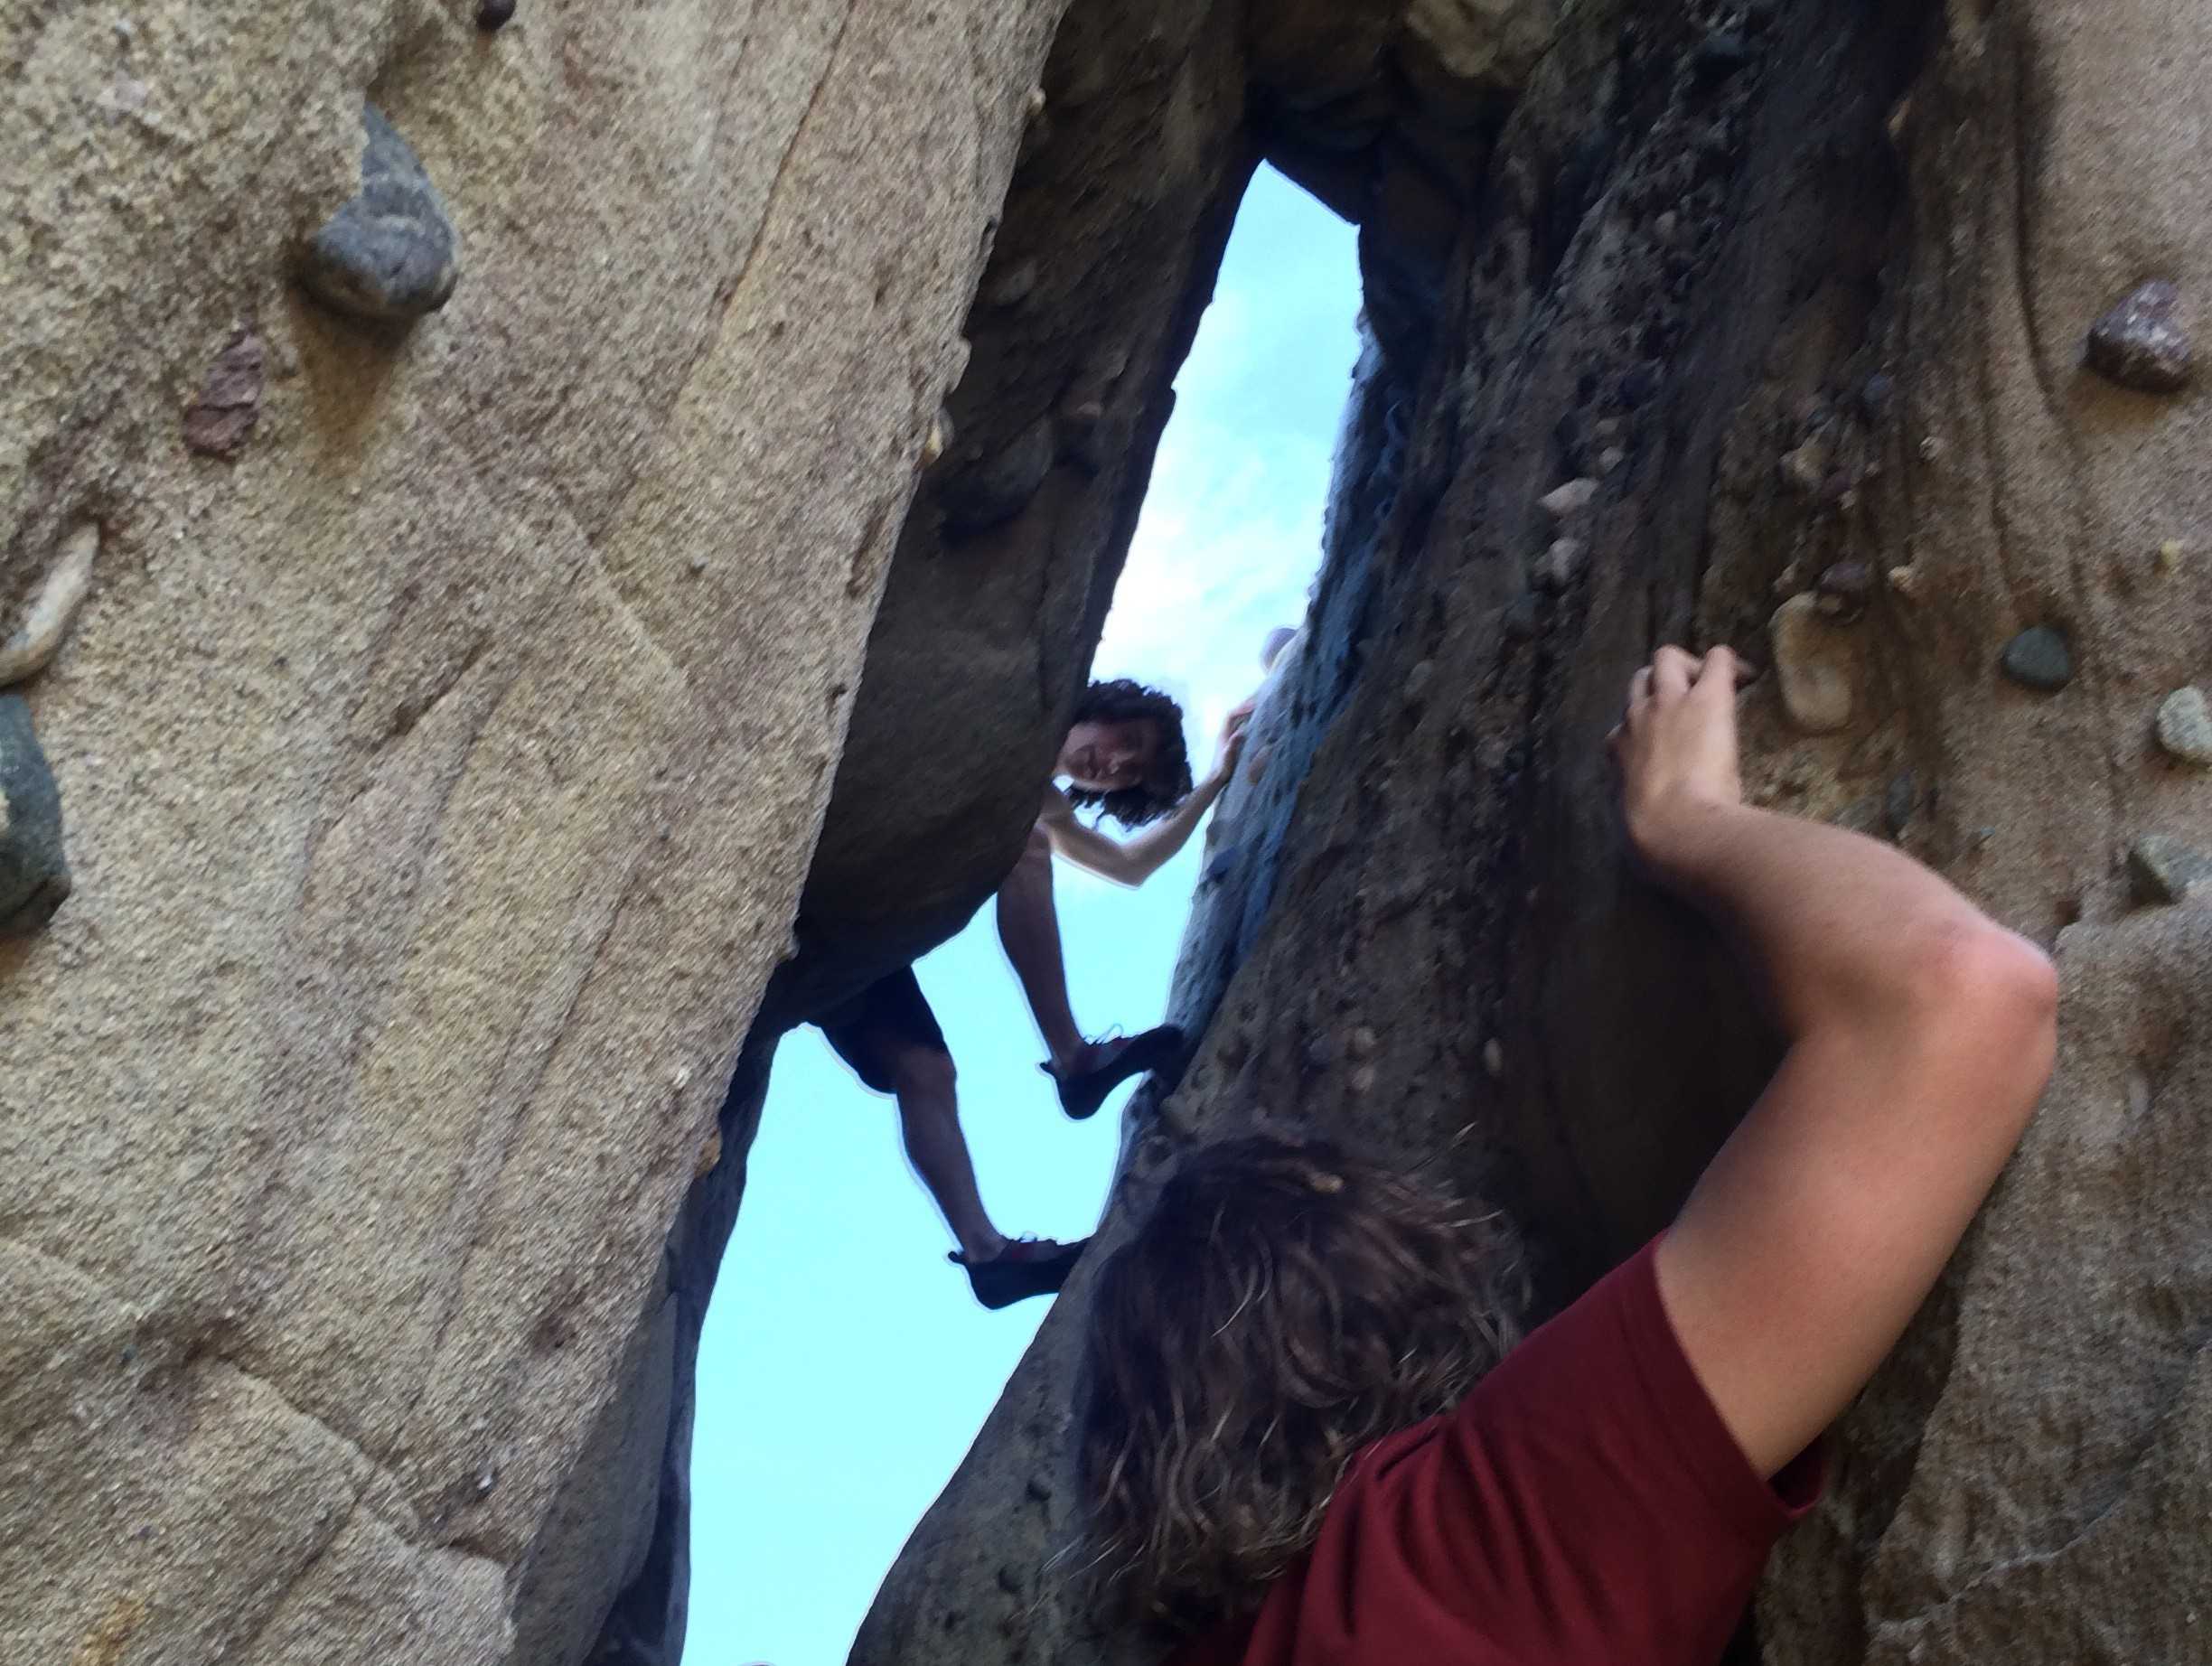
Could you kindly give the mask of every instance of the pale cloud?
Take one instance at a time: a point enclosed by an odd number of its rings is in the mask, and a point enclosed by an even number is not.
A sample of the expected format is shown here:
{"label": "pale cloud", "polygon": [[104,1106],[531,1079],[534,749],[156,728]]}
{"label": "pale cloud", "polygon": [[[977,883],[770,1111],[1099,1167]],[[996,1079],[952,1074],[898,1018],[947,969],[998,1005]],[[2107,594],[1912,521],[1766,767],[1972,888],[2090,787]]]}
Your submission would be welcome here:
{"label": "pale cloud", "polygon": [[1166,688],[1186,702],[1193,749],[1208,748],[1223,717],[1259,682],[1261,649],[1270,628],[1301,622],[1318,563],[1334,424],[1316,425],[1316,411],[1342,407],[1357,352],[1358,281],[1352,229],[1316,215],[1312,202],[1265,169],[1249,192],[1219,285],[1177,382],[1178,407],[1163,438],[1142,512],[1095,661],[1100,676],[1129,675]]}

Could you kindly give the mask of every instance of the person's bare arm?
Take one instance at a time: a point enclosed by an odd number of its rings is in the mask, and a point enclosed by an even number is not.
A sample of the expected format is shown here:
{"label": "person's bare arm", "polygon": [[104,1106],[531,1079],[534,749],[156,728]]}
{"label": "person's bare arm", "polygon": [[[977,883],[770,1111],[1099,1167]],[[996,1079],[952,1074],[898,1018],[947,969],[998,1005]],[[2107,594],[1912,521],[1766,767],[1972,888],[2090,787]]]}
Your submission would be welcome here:
{"label": "person's bare arm", "polygon": [[1233,711],[1224,725],[1215,768],[1167,816],[1125,840],[1117,840],[1078,820],[1069,800],[1055,788],[1047,787],[1038,823],[1055,855],[1093,874],[1128,886],[1138,886],[1181,851],[1204,814],[1229,782],[1241,753],[1250,702]]}
{"label": "person's bare arm", "polygon": [[2051,1070],[2056,1043],[2056,972],[2039,949],[1995,924],[1934,874],[1893,848],[1832,827],[1743,806],[1738,783],[1733,657],[1718,649],[1701,660],[1664,648],[1632,687],[1629,711],[1616,736],[1630,839],[1654,875],[1720,922],[1767,980],[1790,1043],[1778,1073],[1704,1175],[1656,1255],[1662,1299],[1691,1363],[1748,1458],[1769,1475],[1814,1439],[1866,1382],[1924,1299],[2020,1137]]}

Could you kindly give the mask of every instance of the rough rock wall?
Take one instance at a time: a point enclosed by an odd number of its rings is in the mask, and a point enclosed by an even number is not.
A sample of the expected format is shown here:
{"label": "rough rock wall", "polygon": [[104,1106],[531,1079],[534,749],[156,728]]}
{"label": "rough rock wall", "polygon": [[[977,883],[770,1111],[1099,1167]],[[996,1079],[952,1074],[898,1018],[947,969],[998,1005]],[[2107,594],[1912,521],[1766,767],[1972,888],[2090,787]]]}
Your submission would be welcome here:
{"label": "rough rock wall", "polygon": [[[0,672],[46,669],[0,698],[0,1657],[28,1662],[574,1662],[649,1547],[679,1334],[662,1245],[708,1143],[732,1057],[787,935],[893,543],[958,346],[1057,8],[1049,1],[588,5],[580,0],[151,1],[104,8],[15,3],[0,10]],[[363,190],[365,97],[383,114]]]}
{"label": "rough rock wall", "polygon": [[770,1016],[801,1018],[951,937],[1006,876],[1035,820],[1040,788],[1087,671],[1173,401],[1172,379],[1188,347],[1251,165],[1234,9],[1156,3],[1077,7],[1058,33],[1038,87],[1033,122],[964,334],[971,348],[965,372],[939,417],[940,451],[902,530],[802,907],[799,956],[777,978]]}
{"label": "rough rock wall", "polygon": [[896,547],[792,940],[795,952],[772,978],[718,1118],[720,1164],[694,1187],[666,1245],[671,1342],[661,1394],[631,1462],[659,1471],[655,1518],[593,1657],[595,1666],[674,1666],[682,1651],[689,1567],[689,1474],[698,1341],[745,1184],[745,1165],[782,1034],[954,934],[1005,876],[1036,818],[1039,787],[1086,673],[1203,300],[1253,157],[1232,61],[1237,35],[1229,12],[1163,4],[1083,8],[1056,33],[1047,63],[1014,90],[1026,124],[1017,167],[992,227],[942,408],[933,393],[914,502],[880,503],[869,524]]}
{"label": "rough rock wall", "polygon": [[[1758,800],[1892,837],[2055,951],[2066,979],[2062,1065],[2026,1147],[1908,1342],[1842,1427],[1832,1498],[1775,1562],[1746,1651],[1776,1663],[2205,1659],[2212,1173],[2201,1124],[2212,1099],[2212,887],[2200,876],[2212,804],[2187,688],[2212,680],[2212,480],[2202,391],[2162,391],[2156,303],[2108,326],[2089,364],[2092,326],[2147,279],[2176,285],[2183,322],[2212,323],[2212,148],[2196,115],[2212,40],[2176,0],[1753,5],[1581,5],[1567,13],[1484,160],[1426,332],[1392,332],[1354,397],[1314,623],[1254,719],[1256,775],[1224,800],[1186,945],[1176,1004],[1206,1038],[1176,1091],[1135,1106],[1108,1240],[1182,1143],[1273,1118],[1349,1129],[1409,1158],[1437,1156],[1511,1207],[1542,1252],[1552,1301],[1662,1222],[1773,1060],[1737,972],[1695,920],[1626,876],[1600,749],[1629,671],[1658,640],[1728,641],[1770,669],[1745,698],[1748,788]],[[1068,1590],[1070,1413],[1088,1284],[1080,1269],[965,1464],[893,1569],[854,1661],[1146,1661],[1158,1645],[1092,1633]]]}

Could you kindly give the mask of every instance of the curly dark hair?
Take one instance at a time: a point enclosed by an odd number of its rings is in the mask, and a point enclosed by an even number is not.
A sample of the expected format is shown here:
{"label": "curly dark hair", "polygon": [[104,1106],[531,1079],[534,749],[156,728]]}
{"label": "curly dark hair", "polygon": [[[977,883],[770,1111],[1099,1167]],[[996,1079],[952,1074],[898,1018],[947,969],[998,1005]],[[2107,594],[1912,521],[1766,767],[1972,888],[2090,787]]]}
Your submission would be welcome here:
{"label": "curly dark hair", "polygon": [[1272,1580],[1309,1547],[1348,1462],[1362,1446],[1454,1406],[1516,1341],[1529,1294],[1516,1240],[1497,1215],[1429,1179],[1354,1156],[1332,1141],[1251,1135],[1199,1147],[1175,1171],[1138,1233],[1103,1265],[1092,1296],[1077,1462],[1088,1521],[1081,1550],[1101,1621],[1197,1630],[1252,1610]]}
{"label": "curly dark hair", "polygon": [[1128,828],[1141,827],[1172,811],[1194,788],[1180,705],[1165,692],[1126,679],[1092,682],[1079,698],[1069,724],[1148,719],[1154,723],[1159,740],[1148,777],[1135,785],[1103,792],[1071,786],[1066,795],[1077,808],[1097,808]]}

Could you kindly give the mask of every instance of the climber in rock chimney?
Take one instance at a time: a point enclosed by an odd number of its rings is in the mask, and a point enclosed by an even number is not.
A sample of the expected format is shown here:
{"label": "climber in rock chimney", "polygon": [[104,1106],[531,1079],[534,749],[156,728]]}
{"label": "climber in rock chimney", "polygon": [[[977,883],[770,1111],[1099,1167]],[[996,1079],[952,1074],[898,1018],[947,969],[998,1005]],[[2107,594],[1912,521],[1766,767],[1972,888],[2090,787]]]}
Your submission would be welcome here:
{"label": "climber in rock chimney", "polygon": [[1707,915],[1746,958],[1787,1045],[1777,1069],[1664,1231],[1517,1345],[1520,1275],[1508,1230],[1429,1171],[1362,1156],[1326,1138],[1252,1134],[1198,1147],[1184,1157],[1094,1285],[1077,1446],[1089,1543],[1068,1565],[1093,1570],[1110,1617],[1167,1624],[1187,1634],[1169,1666],[1401,1666],[1429,1661],[1714,1666],[1729,1644],[1772,1545],[1811,1505],[1821,1484],[1820,1437],[1898,1343],[2026,1128],[2055,1061],[2057,983],[2050,959],[1892,845],[1741,801],[1733,656],[1664,648],[1635,678],[1615,740],[1628,841],[1646,875]]}
{"label": "climber in rock chimney", "polygon": [[[1079,701],[1024,852],[997,894],[998,928],[1048,1051],[1043,1065],[1068,1117],[1080,1120],[1095,1113],[1117,1084],[1176,1060],[1185,1044],[1180,1030],[1163,1025],[1127,1037],[1089,1038],[1073,1016],[1054,899],[1052,865],[1054,856],[1126,886],[1139,885],[1180,851],[1233,774],[1251,702],[1237,707],[1223,725],[1215,766],[1194,787],[1179,707],[1169,696],[1129,679],[1092,683]],[[949,1258],[966,1270],[978,1300],[991,1309],[1060,1289],[1087,1242],[1006,1238],[983,1207],[958,1113],[954,1062],[920,984],[910,967],[880,980],[816,1021],[829,1043],[867,1087],[896,1099],[907,1157],[942,1212],[959,1246]],[[1077,819],[1077,810],[1093,808],[1134,833],[1120,840]]]}

